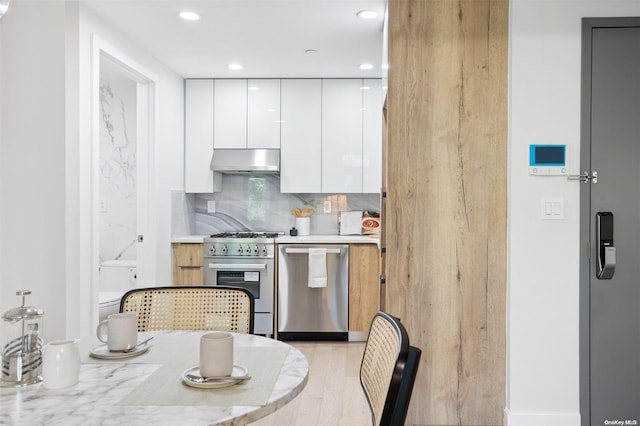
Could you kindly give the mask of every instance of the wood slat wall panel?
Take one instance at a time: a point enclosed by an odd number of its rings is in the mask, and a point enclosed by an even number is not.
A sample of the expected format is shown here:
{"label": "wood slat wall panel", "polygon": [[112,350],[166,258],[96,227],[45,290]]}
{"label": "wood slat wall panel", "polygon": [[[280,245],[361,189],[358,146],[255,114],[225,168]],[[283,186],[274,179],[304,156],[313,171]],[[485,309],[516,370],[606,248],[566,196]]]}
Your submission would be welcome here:
{"label": "wood slat wall panel", "polygon": [[453,425],[502,424],[505,389],[506,192],[507,170],[507,70],[508,0],[389,0],[389,84],[387,104],[387,199],[385,224],[386,254],[386,307],[390,313],[399,316],[407,327],[413,343],[424,350],[407,423]]}

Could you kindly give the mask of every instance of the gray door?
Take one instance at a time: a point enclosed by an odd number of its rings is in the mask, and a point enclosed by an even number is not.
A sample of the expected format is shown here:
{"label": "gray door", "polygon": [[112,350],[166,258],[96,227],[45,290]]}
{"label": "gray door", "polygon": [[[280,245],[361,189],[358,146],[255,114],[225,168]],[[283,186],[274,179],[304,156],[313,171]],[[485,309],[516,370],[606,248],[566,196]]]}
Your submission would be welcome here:
{"label": "gray door", "polygon": [[[590,175],[581,192],[581,234],[582,260],[580,285],[581,333],[581,411],[582,425],[638,425],[640,421],[640,18],[620,18],[616,19],[584,19],[583,24],[582,152],[581,157],[582,169]],[[602,265],[615,263],[615,271],[610,267],[600,276],[598,263],[601,253],[606,255]],[[597,232],[599,216],[603,219],[602,243],[599,248]],[[607,223],[612,217],[613,237],[611,242]],[[608,271],[613,271],[613,276],[605,280]]]}

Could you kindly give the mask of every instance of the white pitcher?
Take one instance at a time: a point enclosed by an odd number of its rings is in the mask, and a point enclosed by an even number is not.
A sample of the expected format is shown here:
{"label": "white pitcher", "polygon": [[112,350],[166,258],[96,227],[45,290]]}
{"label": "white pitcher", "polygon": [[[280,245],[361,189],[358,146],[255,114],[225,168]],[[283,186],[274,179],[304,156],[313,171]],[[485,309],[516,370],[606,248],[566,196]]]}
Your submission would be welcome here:
{"label": "white pitcher", "polygon": [[80,360],[80,354],[79,345],[77,340],[56,340],[50,342],[45,346],[44,350],[42,370],[43,382],[43,387],[50,389],[58,389],[68,387],[76,384],[79,378]]}

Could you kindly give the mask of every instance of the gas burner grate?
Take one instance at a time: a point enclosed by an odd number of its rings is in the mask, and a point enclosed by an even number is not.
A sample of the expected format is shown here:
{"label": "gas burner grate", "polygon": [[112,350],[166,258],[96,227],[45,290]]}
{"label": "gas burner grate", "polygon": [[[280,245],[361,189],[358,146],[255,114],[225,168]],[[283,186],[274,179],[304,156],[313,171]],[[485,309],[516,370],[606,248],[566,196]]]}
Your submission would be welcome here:
{"label": "gas burner grate", "polygon": [[276,232],[260,232],[242,231],[237,232],[225,232],[213,234],[209,237],[214,238],[272,238],[277,238],[280,234]]}

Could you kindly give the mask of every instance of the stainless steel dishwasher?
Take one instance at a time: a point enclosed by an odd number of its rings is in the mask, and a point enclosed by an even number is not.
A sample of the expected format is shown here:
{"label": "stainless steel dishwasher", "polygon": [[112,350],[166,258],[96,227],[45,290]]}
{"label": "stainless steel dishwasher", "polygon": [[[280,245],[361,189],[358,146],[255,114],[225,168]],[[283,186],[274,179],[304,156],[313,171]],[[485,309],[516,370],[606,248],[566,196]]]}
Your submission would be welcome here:
{"label": "stainless steel dishwasher", "polygon": [[[348,308],[349,246],[345,244],[278,244],[278,287],[277,308],[278,340],[348,340]],[[326,286],[318,288],[309,286],[309,249],[321,248],[326,250]]]}

